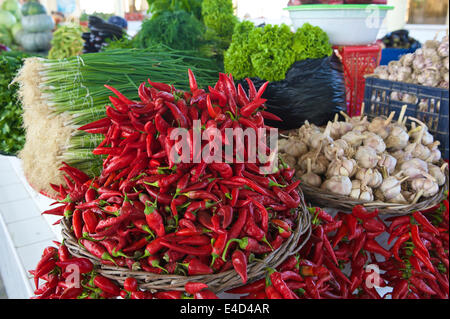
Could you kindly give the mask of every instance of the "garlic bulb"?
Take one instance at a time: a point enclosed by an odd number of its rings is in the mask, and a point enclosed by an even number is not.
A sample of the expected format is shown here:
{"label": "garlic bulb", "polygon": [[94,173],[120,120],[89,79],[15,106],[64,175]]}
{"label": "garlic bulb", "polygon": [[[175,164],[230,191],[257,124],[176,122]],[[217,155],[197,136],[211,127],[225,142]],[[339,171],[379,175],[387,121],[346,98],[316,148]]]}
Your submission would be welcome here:
{"label": "garlic bulb", "polygon": [[308,158],[310,158],[312,163],[311,167],[313,172],[320,175],[325,173],[329,164],[329,162],[323,154],[321,154],[321,147],[316,150],[310,151],[299,158],[298,163],[299,167],[304,171],[307,171],[307,162]]}
{"label": "garlic bulb", "polygon": [[340,138],[345,141],[351,147],[355,148],[361,145],[364,139],[364,136],[358,131],[349,131]]}
{"label": "garlic bulb", "polygon": [[429,145],[428,146],[429,150],[430,148],[430,154],[429,158],[426,159],[427,162],[434,163],[438,162],[441,158],[441,153],[437,146],[441,145],[439,141],[436,141]]}
{"label": "garlic bulb", "polygon": [[397,150],[399,151],[392,152],[391,155],[396,159],[398,164],[400,164],[407,161],[412,159],[413,158],[411,154],[411,153],[403,151],[404,150]]}
{"label": "garlic bulb", "polygon": [[405,151],[411,153],[412,156],[420,159],[425,161],[426,160],[430,157],[431,153],[430,149],[426,146],[422,144],[422,138],[425,131],[425,130],[421,125],[419,128],[419,134],[414,142],[406,146]]}
{"label": "garlic bulb", "polygon": [[426,162],[417,158],[412,159],[404,162],[400,165],[400,169],[404,175],[412,179],[420,177],[427,173],[428,173],[428,166]]}
{"label": "garlic bulb", "polygon": [[286,147],[288,144],[288,139],[282,138],[284,139],[279,139],[278,142],[278,152],[283,153],[286,151]]}
{"label": "garlic bulb", "polygon": [[343,157],[341,158],[336,158],[332,160],[328,167],[326,174],[327,178],[329,178],[333,176],[347,176],[351,177],[355,174],[356,170],[356,162],[354,159],[350,159]]}
{"label": "garlic bulb", "polygon": [[383,153],[377,164],[380,167],[385,167],[387,171],[388,174],[392,174],[394,171],[397,164],[397,159],[393,156],[389,154],[385,153]]}
{"label": "garlic bulb", "polygon": [[319,148],[322,145],[326,145],[332,142],[333,141],[331,137],[330,138],[330,134],[332,123],[333,122],[328,122],[327,126],[322,134],[322,132],[315,132],[311,133],[311,134],[307,140],[307,143],[310,148],[315,149]]}
{"label": "garlic bulb", "polygon": [[356,160],[358,165],[359,166],[363,168],[372,168],[376,167],[377,164],[379,159],[377,154],[375,150],[373,148],[365,146],[359,146],[357,150],[355,157]]}
{"label": "garlic bulb", "polygon": [[352,190],[350,194],[350,197],[358,200],[369,201],[373,201],[374,197],[372,190],[372,189],[357,179],[356,179],[352,181]]}
{"label": "garlic bulb", "polygon": [[421,133],[419,129],[416,129],[416,127],[415,123],[417,122],[422,128],[423,131],[424,129],[423,135],[421,141],[423,145],[429,145],[434,142],[434,138],[433,137],[429,132],[427,127],[424,123],[417,119],[413,117],[409,117],[407,118],[413,121],[411,124],[411,129],[408,133],[413,139],[417,139],[418,137]]}
{"label": "garlic bulb", "polygon": [[370,147],[376,151],[376,153],[382,153],[386,150],[386,145],[381,137],[376,134],[372,132],[367,132],[363,141],[363,145],[366,146]]}
{"label": "garlic bulb", "polygon": [[377,117],[373,119],[369,125],[368,124],[367,130],[378,135],[379,136],[383,139],[385,139],[389,136],[390,130],[390,124],[395,114],[395,112],[391,112],[388,118],[386,119],[382,117]]}
{"label": "garlic bulb", "polygon": [[387,138],[385,139],[386,147],[392,150],[401,150],[405,148],[408,144],[409,136],[403,124],[403,119],[408,105],[403,105],[398,119],[396,123],[391,124],[391,129]]}
{"label": "garlic bulb", "polygon": [[347,176],[332,176],[332,177],[324,182],[321,186],[322,189],[325,189],[333,193],[345,196],[351,195],[350,194],[352,190],[352,184],[350,178]]}
{"label": "garlic bulb", "polygon": [[322,183],[321,177],[318,175],[312,172],[311,167],[311,158],[308,158],[307,161],[307,172],[301,176],[301,181],[309,185],[316,187],[320,187]]}
{"label": "garlic bulb", "polygon": [[[323,151],[324,155],[327,159],[327,160],[331,161],[335,158],[344,156],[345,152],[346,151],[344,150],[348,148],[348,144],[343,140],[339,139],[335,141],[334,141],[323,148]],[[346,146],[342,147],[342,146],[344,142]],[[338,141],[342,141],[343,142],[338,142]]]}
{"label": "garlic bulb", "polygon": [[315,133],[319,133],[321,132],[320,128],[313,124],[310,124],[309,121],[306,120],[303,126],[301,126],[298,130],[298,135],[302,140],[306,141],[310,138],[311,134]]}
{"label": "garlic bulb", "polygon": [[388,202],[392,203],[401,204],[407,204],[408,202],[405,198],[402,193],[399,193],[397,196],[389,200]]}
{"label": "garlic bulb", "polygon": [[425,197],[429,197],[433,196],[439,191],[439,187],[437,183],[430,177],[418,177],[420,178],[416,178],[411,181],[411,187],[417,194],[421,194],[421,196]]}
{"label": "garlic bulb", "polygon": [[378,188],[381,184],[383,180],[382,174],[376,169],[368,168],[369,169],[363,168],[359,168],[356,173],[355,178],[361,181],[368,186],[369,186],[373,188]]}
{"label": "garlic bulb", "polygon": [[384,179],[382,183],[378,189],[380,192],[380,196],[383,201],[389,201],[395,198],[400,194],[401,190],[401,185],[407,178],[402,179],[400,180],[395,176],[389,176]]}
{"label": "garlic bulb", "polygon": [[444,185],[446,180],[445,170],[447,166],[447,163],[444,163],[441,168],[437,166],[429,163],[428,166],[428,171],[431,176],[435,179],[436,183],[440,186]]}
{"label": "garlic bulb", "polygon": [[287,143],[284,148],[285,148],[285,153],[289,155],[297,158],[304,154],[308,151],[308,148],[306,144],[301,140],[297,139],[293,137],[290,137]]}

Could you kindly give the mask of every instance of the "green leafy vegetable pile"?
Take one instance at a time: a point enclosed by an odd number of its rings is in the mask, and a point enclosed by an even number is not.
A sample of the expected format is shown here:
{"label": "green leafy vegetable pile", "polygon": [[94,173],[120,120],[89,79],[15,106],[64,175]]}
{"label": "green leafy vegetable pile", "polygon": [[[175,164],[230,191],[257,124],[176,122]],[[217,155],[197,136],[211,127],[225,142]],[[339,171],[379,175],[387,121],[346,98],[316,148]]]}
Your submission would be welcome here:
{"label": "green leafy vegetable pile", "polygon": [[235,26],[231,44],[225,53],[224,60],[225,71],[232,74],[235,79],[242,79],[246,77],[258,77],[265,80],[272,81],[276,81],[283,80],[287,71],[294,62],[309,59],[322,58],[332,54],[332,48],[329,42],[328,35],[321,29],[306,23],[294,33],[290,29],[287,25],[267,25],[260,28],[248,21],[243,21]]}
{"label": "green leafy vegetable pile", "polygon": [[204,44],[203,37],[205,31],[204,26],[195,16],[185,11],[164,11],[158,15],[144,21],[141,27],[141,29],[136,36],[137,48],[147,48],[153,45],[163,44],[173,49],[180,50],[197,50]]}
{"label": "green leafy vegetable pile", "polygon": [[20,150],[21,150],[25,142],[25,134],[22,125],[22,108],[17,96],[17,84],[9,86],[19,68],[23,65],[23,59],[29,56],[22,52],[11,51],[7,52],[0,52],[0,154],[14,155]]}

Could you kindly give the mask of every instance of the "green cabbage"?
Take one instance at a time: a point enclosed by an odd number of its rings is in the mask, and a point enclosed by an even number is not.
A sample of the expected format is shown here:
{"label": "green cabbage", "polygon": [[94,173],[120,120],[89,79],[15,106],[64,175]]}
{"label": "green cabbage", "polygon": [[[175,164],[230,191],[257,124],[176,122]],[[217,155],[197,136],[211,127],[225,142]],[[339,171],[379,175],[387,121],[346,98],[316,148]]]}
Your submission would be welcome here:
{"label": "green cabbage", "polygon": [[10,29],[17,21],[16,17],[10,12],[9,11],[1,10],[0,11],[0,27],[2,26],[7,28]]}

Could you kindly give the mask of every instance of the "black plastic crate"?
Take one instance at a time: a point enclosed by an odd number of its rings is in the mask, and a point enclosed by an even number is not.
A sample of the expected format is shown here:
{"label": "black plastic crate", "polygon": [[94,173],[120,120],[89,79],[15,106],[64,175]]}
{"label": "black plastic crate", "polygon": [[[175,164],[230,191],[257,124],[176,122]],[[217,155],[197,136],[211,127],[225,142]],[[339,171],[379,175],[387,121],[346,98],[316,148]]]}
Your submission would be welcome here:
{"label": "black plastic crate", "polygon": [[[402,106],[406,104],[407,108],[404,116],[411,116],[416,118],[427,124],[429,130],[436,140],[440,141],[440,148],[443,158],[449,159],[449,93],[448,89],[436,88],[400,82],[397,82],[370,77],[365,80],[365,91],[364,95],[365,111],[369,118],[381,115],[388,116],[390,112],[396,111],[396,119],[400,113]],[[401,101],[401,96],[405,97],[406,93],[408,97],[408,101]]]}

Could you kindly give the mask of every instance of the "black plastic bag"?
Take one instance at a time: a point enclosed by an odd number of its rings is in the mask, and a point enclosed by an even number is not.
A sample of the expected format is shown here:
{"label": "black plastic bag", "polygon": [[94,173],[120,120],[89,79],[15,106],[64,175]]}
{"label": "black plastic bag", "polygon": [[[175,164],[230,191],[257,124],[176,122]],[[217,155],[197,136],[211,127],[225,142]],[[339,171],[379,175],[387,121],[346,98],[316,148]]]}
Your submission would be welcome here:
{"label": "black plastic bag", "polygon": [[[334,56],[317,59],[311,59],[295,62],[287,72],[284,80],[274,82],[270,82],[262,97],[266,99],[267,111],[272,113],[283,119],[284,122],[265,120],[267,125],[281,129],[286,130],[298,128],[307,120],[311,123],[321,126],[326,124],[329,120],[333,120],[335,114],[346,110],[345,87],[342,64],[338,58]],[[258,78],[251,78],[257,89],[266,81]],[[239,81],[246,91],[249,89],[246,80]]]}

